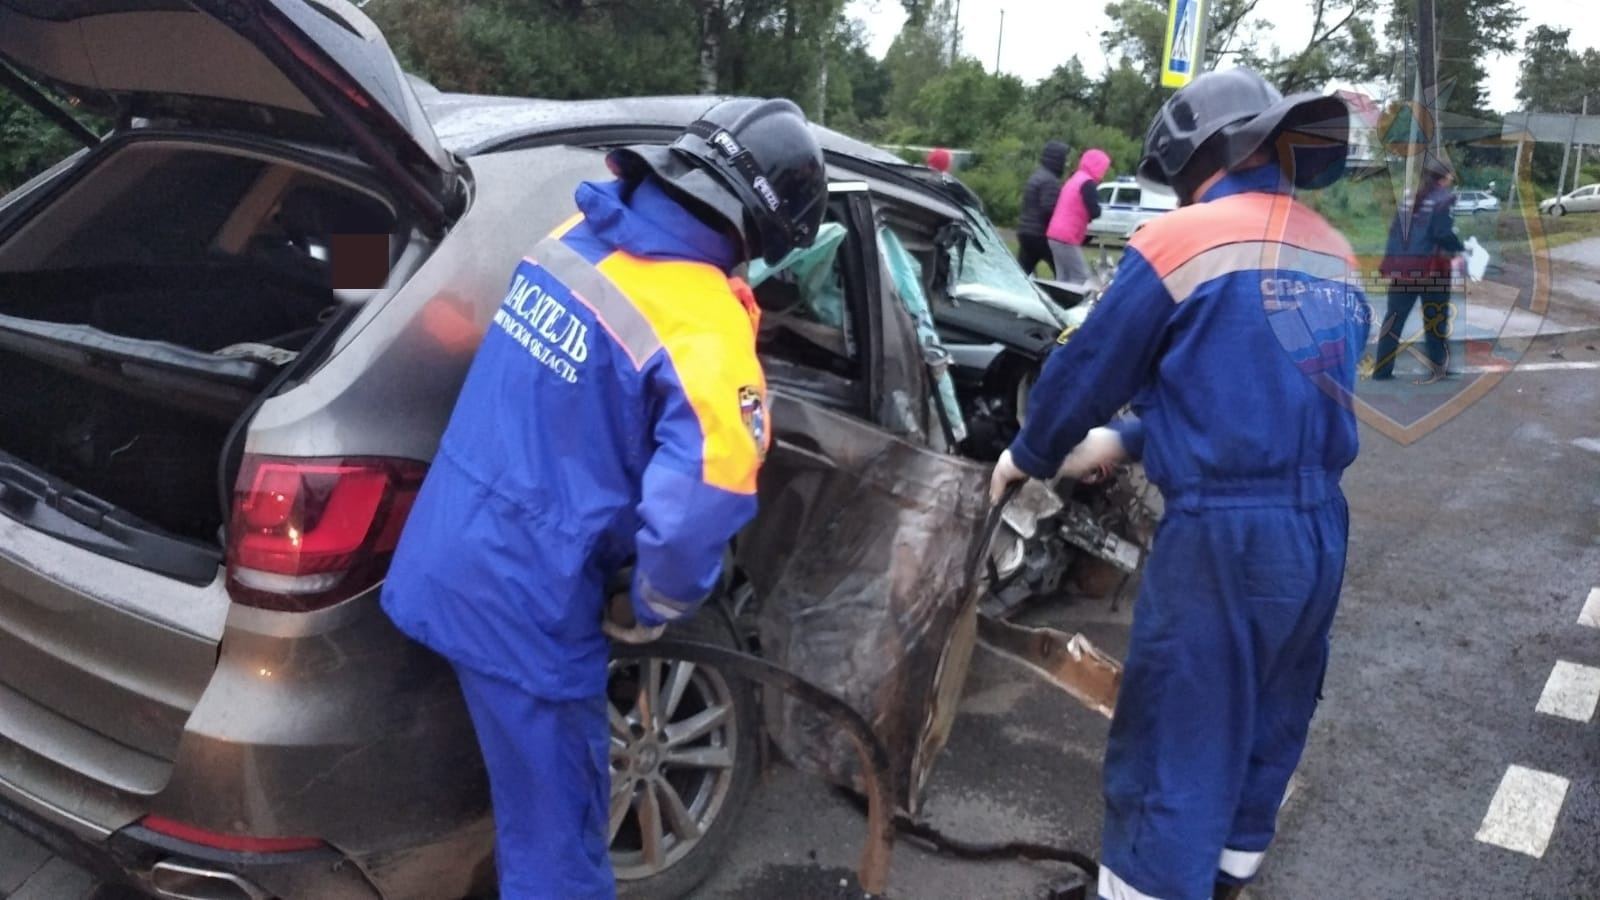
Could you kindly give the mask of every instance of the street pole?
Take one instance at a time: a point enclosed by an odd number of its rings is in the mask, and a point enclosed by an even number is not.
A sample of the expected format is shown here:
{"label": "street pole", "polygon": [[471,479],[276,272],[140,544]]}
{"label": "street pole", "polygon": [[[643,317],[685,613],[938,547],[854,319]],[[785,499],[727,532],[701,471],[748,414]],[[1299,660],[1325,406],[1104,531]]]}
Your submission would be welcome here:
{"label": "street pole", "polygon": [[997,40],[997,44],[995,68],[996,77],[1000,74],[1001,58],[1001,49],[1003,45],[1003,37],[1005,9],[1000,9],[999,34]]}
{"label": "street pole", "polygon": [[[1572,184],[1574,189],[1582,185],[1582,166],[1586,148],[1585,144],[1580,143],[1577,147],[1574,163]],[[1588,117],[1588,96],[1584,95],[1582,107],[1582,113],[1583,117]],[[1578,120],[1574,120],[1574,131],[1575,133]]]}
{"label": "street pole", "polygon": [[1557,196],[1566,193],[1566,180],[1572,147],[1575,141],[1578,117],[1571,117],[1571,132],[1568,142],[1564,142],[1563,153],[1563,159],[1558,180]]}
{"label": "street pole", "polygon": [[[1407,71],[1412,77],[1413,104],[1409,111],[1410,115],[1404,177],[1400,201],[1408,206],[1411,202],[1411,198],[1418,187],[1418,155],[1415,150],[1420,140],[1420,112],[1422,108],[1422,80],[1419,66],[1413,71]],[[1410,70],[1417,64],[1415,47],[1408,47],[1406,53],[1406,69]]]}
{"label": "street pole", "polygon": [[1428,110],[1433,119],[1431,132],[1428,136],[1428,151],[1437,156],[1441,148],[1443,110],[1438,107],[1436,38],[1435,33],[1434,0],[1417,0],[1417,34],[1419,58],[1419,102],[1426,102],[1429,98],[1433,98],[1434,108]]}
{"label": "street pole", "polygon": [[950,65],[954,66],[957,60],[960,37],[960,22],[961,0],[955,0],[954,11],[951,33]]}

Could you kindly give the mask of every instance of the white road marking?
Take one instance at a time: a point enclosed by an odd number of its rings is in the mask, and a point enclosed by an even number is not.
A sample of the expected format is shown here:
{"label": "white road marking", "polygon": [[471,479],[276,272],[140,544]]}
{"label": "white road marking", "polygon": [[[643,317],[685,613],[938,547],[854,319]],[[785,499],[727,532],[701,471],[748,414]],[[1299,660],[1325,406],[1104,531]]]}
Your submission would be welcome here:
{"label": "white road marking", "polygon": [[1580,722],[1588,722],[1593,716],[1597,705],[1600,701],[1600,669],[1564,661],[1557,661],[1551,673],[1536,707],[1537,712],[1569,719]]}
{"label": "white road marking", "polygon": [[1589,627],[1600,628],[1600,587],[1591,588],[1578,619],[1578,624]]}
{"label": "white road marking", "polygon": [[1466,373],[1480,374],[1497,373],[1530,373],[1564,371],[1579,371],[1600,369],[1600,360],[1586,361],[1570,361],[1523,363],[1517,363],[1508,360],[1500,364],[1482,366],[1474,365],[1464,366],[1460,369]]}
{"label": "white road marking", "polygon": [[1569,786],[1568,779],[1512,764],[1508,769],[1491,801],[1488,811],[1476,835],[1476,840],[1540,859],[1546,851]]}

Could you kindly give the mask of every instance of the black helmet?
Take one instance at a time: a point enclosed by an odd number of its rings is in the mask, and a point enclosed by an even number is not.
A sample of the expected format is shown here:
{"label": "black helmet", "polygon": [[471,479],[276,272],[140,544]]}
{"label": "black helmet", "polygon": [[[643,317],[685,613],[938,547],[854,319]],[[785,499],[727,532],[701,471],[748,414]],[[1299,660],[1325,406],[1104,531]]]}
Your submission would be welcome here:
{"label": "black helmet", "polygon": [[821,148],[799,107],[787,100],[732,99],[716,103],[668,146],[638,145],[614,151],[608,159],[617,175],[634,180],[652,172],[671,190],[692,200],[729,224],[742,239],[747,257],[776,264],[796,247],[811,246],[822,222],[827,202],[827,177]]}
{"label": "black helmet", "polygon": [[1142,180],[1173,187],[1185,203],[1201,181],[1219,169],[1231,171],[1265,145],[1271,145],[1297,188],[1321,188],[1341,178],[1348,151],[1349,107],[1338,97],[1302,92],[1286,98],[1252,69],[1237,68],[1203,73],[1167,100],[1151,123],[1137,175]]}

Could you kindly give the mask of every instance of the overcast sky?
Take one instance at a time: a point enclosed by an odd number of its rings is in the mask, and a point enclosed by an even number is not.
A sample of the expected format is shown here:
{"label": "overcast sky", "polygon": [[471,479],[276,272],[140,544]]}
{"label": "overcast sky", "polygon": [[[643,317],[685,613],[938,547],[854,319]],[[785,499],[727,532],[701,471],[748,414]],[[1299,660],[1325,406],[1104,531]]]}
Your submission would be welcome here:
{"label": "overcast sky", "polygon": [[[1108,64],[1100,43],[1108,21],[1103,13],[1105,0],[961,0],[962,52],[981,60],[988,69],[994,69],[998,37],[1000,68],[1031,83],[1040,79],[1076,53],[1092,76]],[[1600,13],[1589,11],[1574,16],[1578,6],[1570,0],[1523,0],[1522,7],[1527,20],[1522,33],[1542,23],[1571,29],[1570,46],[1577,50],[1600,47]],[[849,0],[849,14],[864,21],[873,35],[872,51],[881,58],[905,21],[900,0]],[[1276,24],[1280,45],[1301,47],[1309,38],[1308,0],[1259,0],[1257,14]],[[1503,111],[1514,110],[1520,54],[1494,58],[1488,62],[1490,107]],[[1001,10],[1004,14],[1004,29],[1001,35]]]}

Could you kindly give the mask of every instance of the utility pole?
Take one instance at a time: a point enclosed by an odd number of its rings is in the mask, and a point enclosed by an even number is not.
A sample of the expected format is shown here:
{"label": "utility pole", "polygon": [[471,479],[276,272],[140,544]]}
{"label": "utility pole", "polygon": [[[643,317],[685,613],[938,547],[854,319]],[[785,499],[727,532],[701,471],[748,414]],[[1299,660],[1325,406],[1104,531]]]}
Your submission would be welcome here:
{"label": "utility pole", "polygon": [[[1582,168],[1586,147],[1584,143],[1579,143],[1575,155],[1572,186],[1575,189],[1581,186],[1582,178]],[[1588,95],[1584,96],[1582,106],[1582,116],[1588,117]],[[1575,119],[1574,128],[1575,133],[1577,121]]]}
{"label": "utility pole", "polygon": [[960,41],[960,20],[961,0],[955,0],[951,32],[950,64],[953,68],[957,61]]}
{"label": "utility pole", "polygon": [[1566,193],[1566,180],[1572,148],[1575,142],[1578,118],[1574,116],[1571,120],[1571,133],[1568,141],[1564,142],[1563,153],[1563,159],[1558,180],[1557,196]]}
{"label": "utility pole", "polygon": [[1421,138],[1420,113],[1422,109],[1422,80],[1419,67],[1415,68],[1417,55],[1414,47],[1408,46],[1405,51],[1401,78],[1410,77],[1413,100],[1409,113],[1408,130],[1401,197],[1401,202],[1409,207],[1414,192],[1418,186],[1418,154],[1416,150]]}
{"label": "utility pole", "polygon": [[1428,151],[1438,156],[1442,145],[1442,129],[1443,109],[1438,107],[1437,70],[1437,53],[1434,17],[1435,13],[1434,0],[1417,0],[1418,19],[1417,24],[1419,86],[1420,90],[1419,102],[1427,102],[1431,97],[1434,106],[1428,110],[1433,119],[1431,132],[1428,136]]}
{"label": "utility pole", "polygon": [[998,76],[1001,70],[1001,49],[1003,45],[1003,37],[1005,9],[1000,9],[999,30],[999,35],[997,39],[997,44],[995,68],[995,75]]}

